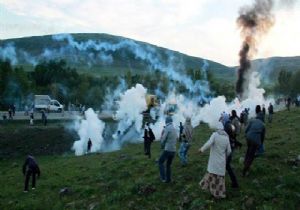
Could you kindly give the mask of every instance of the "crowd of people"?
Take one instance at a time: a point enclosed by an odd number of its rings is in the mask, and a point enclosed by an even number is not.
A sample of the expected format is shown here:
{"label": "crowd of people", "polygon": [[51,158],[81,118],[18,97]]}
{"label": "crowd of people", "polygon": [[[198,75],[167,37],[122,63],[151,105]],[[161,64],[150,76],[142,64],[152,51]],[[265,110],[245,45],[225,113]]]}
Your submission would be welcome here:
{"label": "crowd of people", "polygon": [[[202,189],[208,191],[216,198],[226,198],[225,177],[225,171],[227,171],[231,181],[231,188],[238,188],[239,186],[236,175],[231,166],[231,160],[235,150],[243,145],[236,139],[244,130],[246,141],[246,145],[247,147],[244,159],[244,166],[242,172],[242,176],[244,177],[248,175],[250,168],[256,156],[264,153],[265,125],[265,120],[266,110],[264,106],[257,105],[255,111],[256,115],[255,118],[248,120],[249,109],[245,109],[241,114],[240,119],[237,115],[235,110],[232,109],[231,116],[224,112],[221,116],[217,131],[214,132],[209,139],[198,151],[201,153],[210,148],[210,154],[208,163],[207,172],[199,184]],[[270,103],[268,109],[269,115],[268,119],[270,124],[272,121],[272,117],[274,112],[272,103]],[[244,123],[245,129],[241,128]]]}
{"label": "crowd of people", "polygon": [[[217,130],[213,132],[208,141],[198,150],[200,153],[204,153],[209,148],[210,152],[207,169],[207,172],[199,184],[202,189],[207,190],[216,198],[222,198],[226,197],[225,178],[225,172],[227,171],[231,181],[231,188],[239,188],[238,180],[231,163],[235,150],[242,147],[242,143],[238,141],[238,137],[244,132],[246,139],[246,151],[244,159],[244,166],[242,172],[242,176],[247,176],[251,166],[256,156],[264,154],[265,150],[264,146],[265,132],[265,119],[268,111],[268,122],[272,123],[274,111],[273,105],[269,103],[267,111],[264,105],[263,106],[257,105],[255,111],[256,115],[255,118],[249,119],[249,108],[244,109],[238,117],[236,110],[232,110],[230,114],[225,112],[222,113],[219,122]],[[193,130],[190,119],[186,119],[185,126],[181,122],[177,131],[173,124],[171,115],[166,118],[165,125],[160,140],[162,151],[157,162],[158,163],[160,178],[162,182],[167,183],[171,182],[172,178],[171,173],[171,166],[176,153],[176,145],[178,139],[180,143],[178,154],[182,166],[186,166],[188,162],[188,154],[193,138]],[[151,157],[148,152],[151,144],[155,138],[149,140],[148,133],[152,132],[153,133],[148,123],[145,127],[144,142],[145,155],[149,155],[149,159]]]}
{"label": "crowd of people", "polygon": [[[217,199],[226,197],[225,176],[226,170],[230,178],[232,188],[240,188],[235,171],[232,166],[232,160],[235,150],[241,148],[243,144],[238,141],[240,135],[244,134],[246,141],[245,145],[246,149],[245,155],[243,159],[243,164],[242,177],[248,176],[252,164],[256,156],[264,154],[265,151],[264,142],[266,130],[265,123],[267,114],[268,123],[272,123],[274,111],[274,106],[270,103],[267,109],[263,106],[257,105],[255,109],[255,117],[249,120],[249,109],[247,108],[242,111],[238,117],[236,110],[232,110],[230,114],[225,112],[221,113],[221,116],[215,132],[213,132],[208,140],[197,152],[202,153],[209,149],[210,151],[207,168],[207,171],[199,183],[200,188],[211,193],[212,196]],[[191,125],[191,119],[187,118],[184,125],[180,123],[178,130],[173,124],[172,116],[166,116],[165,125],[160,137],[161,152],[157,161],[160,180],[164,183],[170,183],[172,180],[172,163],[176,154],[176,146],[178,139],[180,144],[178,152],[180,162],[183,167],[188,164],[188,153],[193,142],[193,128]],[[24,192],[28,192],[28,183],[31,176],[32,178],[32,188],[35,189],[35,183],[36,175],[40,176],[40,171],[37,163],[32,156],[28,156],[23,167],[23,172],[25,176],[25,183]],[[144,154],[151,159],[151,145],[156,138],[149,123],[146,123],[144,129]],[[91,153],[92,143],[91,138],[87,143],[87,153]]]}

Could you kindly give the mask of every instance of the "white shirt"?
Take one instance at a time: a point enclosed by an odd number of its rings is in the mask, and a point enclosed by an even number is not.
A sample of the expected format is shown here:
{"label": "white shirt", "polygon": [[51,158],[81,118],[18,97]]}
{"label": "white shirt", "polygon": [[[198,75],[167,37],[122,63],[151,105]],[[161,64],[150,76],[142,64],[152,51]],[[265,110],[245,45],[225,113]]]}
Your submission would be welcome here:
{"label": "white shirt", "polygon": [[201,148],[201,152],[203,152],[207,149],[210,148],[210,153],[207,170],[210,173],[218,175],[223,176],[225,175],[226,165],[226,158],[230,155],[231,151],[231,149],[228,135],[226,133],[224,130],[218,130],[212,134],[210,138]]}

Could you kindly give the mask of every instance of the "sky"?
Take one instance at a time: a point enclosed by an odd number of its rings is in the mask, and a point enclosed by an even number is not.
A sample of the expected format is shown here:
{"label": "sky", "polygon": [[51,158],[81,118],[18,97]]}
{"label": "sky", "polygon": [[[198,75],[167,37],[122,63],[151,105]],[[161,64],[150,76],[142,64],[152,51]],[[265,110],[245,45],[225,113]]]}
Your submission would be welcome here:
{"label": "sky", "polygon": [[[168,48],[190,55],[215,61],[230,66],[238,65],[238,54],[241,43],[240,32],[236,24],[239,10],[242,6],[251,4],[254,0],[83,0],[0,0],[0,39],[4,39],[60,33],[105,33],[122,36]],[[296,3],[291,7],[276,4],[274,11],[276,22],[270,32],[259,42],[257,55],[253,58],[262,58],[276,56],[300,56],[300,0],[292,0]]]}

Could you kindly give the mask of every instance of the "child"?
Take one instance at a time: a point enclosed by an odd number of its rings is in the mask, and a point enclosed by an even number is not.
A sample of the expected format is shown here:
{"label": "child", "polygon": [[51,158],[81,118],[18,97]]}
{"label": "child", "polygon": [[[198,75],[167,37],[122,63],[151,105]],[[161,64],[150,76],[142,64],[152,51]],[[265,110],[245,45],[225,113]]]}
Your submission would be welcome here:
{"label": "child", "polygon": [[186,166],[187,162],[187,153],[189,149],[190,146],[186,138],[185,134],[183,134],[182,137],[182,141],[180,145],[179,151],[179,155],[182,166]]}

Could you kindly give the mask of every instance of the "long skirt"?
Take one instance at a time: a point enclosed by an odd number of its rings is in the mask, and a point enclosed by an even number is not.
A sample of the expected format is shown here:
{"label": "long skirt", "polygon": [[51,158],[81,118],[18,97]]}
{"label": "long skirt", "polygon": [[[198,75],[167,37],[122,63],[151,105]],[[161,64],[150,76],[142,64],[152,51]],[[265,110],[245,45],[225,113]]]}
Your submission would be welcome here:
{"label": "long skirt", "polygon": [[215,198],[224,198],[226,197],[225,192],[226,192],[225,185],[225,177],[223,176],[218,175],[210,173],[207,172],[200,182],[199,183],[200,187],[204,190],[206,190],[210,192]]}

